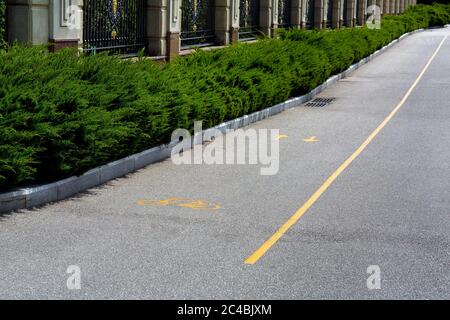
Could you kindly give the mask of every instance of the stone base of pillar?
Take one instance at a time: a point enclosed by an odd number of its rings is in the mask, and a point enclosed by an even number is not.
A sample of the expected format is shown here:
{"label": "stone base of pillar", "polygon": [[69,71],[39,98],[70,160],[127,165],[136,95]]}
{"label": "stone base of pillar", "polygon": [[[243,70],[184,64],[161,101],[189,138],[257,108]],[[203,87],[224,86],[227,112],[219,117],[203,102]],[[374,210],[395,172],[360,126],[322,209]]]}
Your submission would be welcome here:
{"label": "stone base of pillar", "polygon": [[239,42],[239,29],[234,27],[231,27],[230,32],[230,37],[231,43],[235,43]]}
{"label": "stone base of pillar", "polygon": [[51,39],[49,41],[49,50],[50,52],[54,52],[65,48],[73,48],[78,49],[79,47],[79,39],[65,39],[61,40]]}
{"label": "stone base of pillar", "polygon": [[146,49],[147,54],[151,56],[164,56],[166,55],[167,43],[166,39],[162,38],[147,38],[146,43],[147,44]]}
{"label": "stone base of pillar", "polygon": [[167,39],[167,46],[166,59],[169,61],[173,59],[179,55],[180,49],[180,34],[177,32],[173,32],[168,34]]}
{"label": "stone base of pillar", "polygon": [[228,31],[216,31],[215,35],[216,35],[215,43],[218,45],[228,45],[230,42],[230,35]]}
{"label": "stone base of pillar", "polygon": [[277,38],[278,36],[278,30],[279,30],[277,26],[275,26],[271,28],[271,34],[272,38]]}
{"label": "stone base of pillar", "polygon": [[323,24],[324,19],[323,14],[323,2],[319,0],[316,0],[315,2],[314,13],[314,18],[313,27],[316,29],[321,29],[324,27]]}

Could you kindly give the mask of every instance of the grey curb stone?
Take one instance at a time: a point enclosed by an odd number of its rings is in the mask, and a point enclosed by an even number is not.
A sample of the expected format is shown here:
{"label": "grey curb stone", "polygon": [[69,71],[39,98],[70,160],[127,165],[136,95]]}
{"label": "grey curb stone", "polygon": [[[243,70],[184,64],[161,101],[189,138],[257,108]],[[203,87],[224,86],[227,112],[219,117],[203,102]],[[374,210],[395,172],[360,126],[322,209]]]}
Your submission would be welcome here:
{"label": "grey curb stone", "polygon": [[0,194],[0,212],[6,212],[19,209],[26,208],[26,191],[24,190],[21,190],[17,191]]}
{"label": "grey curb stone", "polygon": [[57,186],[57,182],[33,188],[26,189],[26,207],[28,208],[37,206],[52,202],[54,202],[58,200]]}
{"label": "grey curb stone", "polygon": [[57,185],[58,197],[58,201],[65,199],[87,189],[94,187],[100,184],[100,169],[96,168],[89,171],[78,177],[72,177],[58,182]]}
{"label": "grey curb stone", "polygon": [[99,168],[100,170],[100,183],[102,184],[109,181],[114,179],[125,175],[135,170],[135,158],[132,156],[112,162]]}
{"label": "grey curb stone", "polygon": [[[0,213],[23,209],[65,199],[78,193],[140,169],[150,164],[161,161],[170,157],[172,149],[177,143],[172,141],[172,143],[155,147],[91,170],[80,176],[76,177],[72,177],[53,183],[32,188],[22,189],[17,191],[0,194]],[[333,76],[307,94],[298,97],[292,98],[284,102],[260,111],[255,112],[221,124],[209,129],[203,130],[202,134],[197,137],[193,138],[193,143],[201,143],[201,138],[212,134],[213,130],[218,130],[225,134],[227,130],[235,130],[279,113],[291,108],[296,107],[310,100],[325,89],[351,73],[360,67],[381,54],[398,42],[410,35],[423,31],[425,29],[419,29],[403,35],[369,56],[354,64],[344,71],[339,74]]]}

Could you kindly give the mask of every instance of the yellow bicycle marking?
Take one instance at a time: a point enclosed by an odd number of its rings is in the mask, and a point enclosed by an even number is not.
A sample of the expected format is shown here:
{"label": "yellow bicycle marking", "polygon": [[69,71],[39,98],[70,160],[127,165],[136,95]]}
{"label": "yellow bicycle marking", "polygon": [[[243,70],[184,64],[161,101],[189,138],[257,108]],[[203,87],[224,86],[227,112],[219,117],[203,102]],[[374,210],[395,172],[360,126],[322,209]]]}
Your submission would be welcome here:
{"label": "yellow bicycle marking", "polygon": [[173,197],[168,199],[156,200],[149,200],[143,199],[137,201],[137,204],[143,206],[148,205],[160,207],[165,206],[176,206],[189,208],[193,210],[217,210],[221,208],[220,204],[216,204],[203,200],[199,199],[177,198]]}

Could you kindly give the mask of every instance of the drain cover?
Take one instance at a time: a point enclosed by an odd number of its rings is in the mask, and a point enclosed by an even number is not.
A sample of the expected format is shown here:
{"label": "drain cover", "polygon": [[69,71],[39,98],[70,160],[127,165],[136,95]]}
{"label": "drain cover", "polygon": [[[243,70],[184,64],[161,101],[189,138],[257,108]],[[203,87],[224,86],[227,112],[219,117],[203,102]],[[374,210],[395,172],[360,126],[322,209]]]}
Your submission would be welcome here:
{"label": "drain cover", "polygon": [[327,98],[316,98],[310,101],[305,104],[306,107],[323,107],[329,104],[336,99],[333,97],[329,97]]}

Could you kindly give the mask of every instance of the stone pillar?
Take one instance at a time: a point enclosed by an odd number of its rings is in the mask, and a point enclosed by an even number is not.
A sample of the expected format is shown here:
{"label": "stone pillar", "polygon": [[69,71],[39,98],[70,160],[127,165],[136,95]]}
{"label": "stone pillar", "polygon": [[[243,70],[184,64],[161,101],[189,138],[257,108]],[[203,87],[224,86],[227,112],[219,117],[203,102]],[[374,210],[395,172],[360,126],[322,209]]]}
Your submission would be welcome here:
{"label": "stone pillar", "polygon": [[390,4],[389,9],[390,14],[395,14],[395,4],[396,0],[390,0]]}
{"label": "stone pillar", "polygon": [[344,11],[344,15],[345,25],[348,27],[353,27],[355,26],[356,10],[356,0],[345,0],[347,4],[347,9],[345,13]]}
{"label": "stone pillar", "polygon": [[[357,13],[356,11],[357,19],[357,24],[361,26],[365,24],[366,17],[366,13],[368,5],[370,5],[371,0],[357,0],[359,2],[358,11]],[[367,2],[369,1],[369,3]]]}
{"label": "stone pillar", "polygon": [[215,32],[216,40],[219,45],[228,45],[231,41],[230,33],[231,27],[231,0],[215,0]]}
{"label": "stone pillar", "polygon": [[327,26],[327,18],[328,4],[328,0],[322,0],[322,7],[323,5],[322,14],[322,19],[321,26],[322,28],[326,28]]}
{"label": "stone pillar", "polygon": [[383,15],[384,13],[384,1],[386,0],[376,0],[376,4],[379,8],[380,10],[380,14]]}
{"label": "stone pillar", "polygon": [[341,11],[342,13],[341,6],[342,0],[333,0],[333,7],[332,18],[331,27],[334,28],[340,28],[341,26],[342,18]]}
{"label": "stone pillar", "polygon": [[384,0],[383,3],[383,14],[389,14],[390,12],[390,1],[392,0]]}
{"label": "stone pillar", "polygon": [[322,29],[323,22],[324,18],[324,1],[326,0],[315,0],[314,5],[314,22],[313,24],[315,29]]}
{"label": "stone pillar", "polygon": [[[279,23],[279,1],[282,1],[280,0],[271,0],[272,4],[272,9],[271,20],[272,28],[271,33],[272,31],[272,37],[276,37],[277,35],[277,31]],[[290,8],[286,9],[289,10],[290,10]]]}
{"label": "stone pillar", "polygon": [[399,13],[403,13],[404,11],[404,0],[399,0]]}
{"label": "stone pillar", "polygon": [[166,44],[167,42],[166,56],[167,60],[171,60],[179,55],[180,49],[180,43],[181,21],[181,0],[162,0],[167,1],[168,5],[168,30]]}
{"label": "stone pillar", "polygon": [[50,30],[49,16],[50,12],[49,7],[50,0],[7,0],[7,36],[10,43],[15,41],[24,43],[39,44],[47,44],[49,40]]}
{"label": "stone pillar", "polygon": [[167,39],[168,33],[168,22],[169,18],[168,13],[168,8],[169,0],[146,0],[146,13],[145,11],[146,18],[146,47],[148,54],[155,56],[166,56],[168,47]]}
{"label": "stone pillar", "polygon": [[260,5],[259,24],[259,28],[266,36],[271,37],[272,35],[273,20],[272,9],[272,4],[273,0],[260,0]]}
{"label": "stone pillar", "polygon": [[303,4],[305,0],[292,0],[291,3],[291,27],[294,28],[303,28],[304,26],[304,21],[303,14],[304,10],[301,9],[305,7],[304,6]]}
{"label": "stone pillar", "polygon": [[83,0],[63,0],[59,1],[49,1],[49,34],[50,50],[53,51],[66,47],[77,48],[82,45],[83,29]]}
{"label": "stone pillar", "polygon": [[239,40],[239,24],[240,10],[239,12],[240,4],[240,0],[231,0],[231,13],[230,18],[231,16],[230,27],[230,39],[231,43],[237,43]]}
{"label": "stone pillar", "polygon": [[400,13],[400,0],[395,0],[395,13],[398,14]]}

